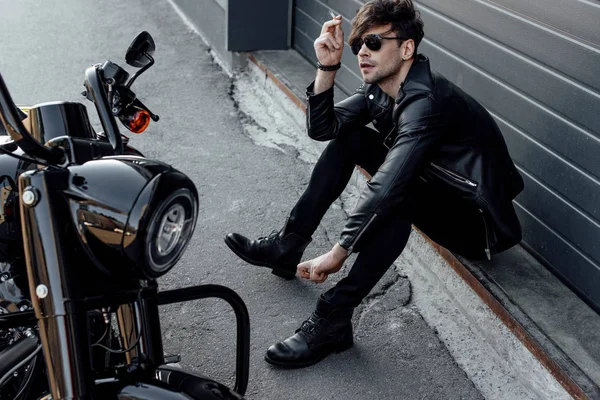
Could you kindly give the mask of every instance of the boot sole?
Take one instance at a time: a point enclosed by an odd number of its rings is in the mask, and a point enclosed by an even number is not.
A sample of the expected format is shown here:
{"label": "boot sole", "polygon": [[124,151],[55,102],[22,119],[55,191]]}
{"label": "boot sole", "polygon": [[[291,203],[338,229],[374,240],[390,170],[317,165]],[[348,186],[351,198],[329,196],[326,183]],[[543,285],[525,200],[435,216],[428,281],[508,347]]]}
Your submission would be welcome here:
{"label": "boot sole", "polygon": [[266,354],[264,358],[266,362],[272,365],[283,368],[291,369],[308,367],[318,363],[324,359],[328,356],[333,353],[340,353],[349,349],[353,346],[353,340],[352,342],[342,343],[337,345],[321,355],[316,359],[300,362],[283,362],[271,359]]}
{"label": "boot sole", "polygon": [[277,276],[287,280],[291,280],[295,278],[295,272],[287,270],[271,264],[265,263],[250,259],[238,250],[234,243],[230,242],[226,237],[224,241],[229,248],[240,258],[244,261],[250,264],[257,266],[270,268],[272,270],[271,273]]}

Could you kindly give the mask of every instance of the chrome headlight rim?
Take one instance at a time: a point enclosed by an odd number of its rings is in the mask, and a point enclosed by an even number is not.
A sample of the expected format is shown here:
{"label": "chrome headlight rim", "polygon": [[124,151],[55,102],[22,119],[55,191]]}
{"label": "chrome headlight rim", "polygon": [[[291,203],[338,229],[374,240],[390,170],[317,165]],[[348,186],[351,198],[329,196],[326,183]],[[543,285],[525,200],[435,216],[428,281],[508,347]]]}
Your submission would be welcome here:
{"label": "chrome headlight rim", "polygon": [[[179,261],[192,237],[197,219],[197,199],[194,192],[188,188],[181,188],[171,193],[166,199],[161,201],[153,212],[146,231],[142,264],[144,274],[150,278],[157,278],[165,274]],[[165,228],[170,231],[165,233]]]}
{"label": "chrome headlight rim", "polygon": [[162,257],[166,257],[175,249],[178,244],[186,224],[185,217],[185,209],[183,205],[179,203],[176,203],[171,205],[162,218],[159,225],[155,245],[158,256]]}

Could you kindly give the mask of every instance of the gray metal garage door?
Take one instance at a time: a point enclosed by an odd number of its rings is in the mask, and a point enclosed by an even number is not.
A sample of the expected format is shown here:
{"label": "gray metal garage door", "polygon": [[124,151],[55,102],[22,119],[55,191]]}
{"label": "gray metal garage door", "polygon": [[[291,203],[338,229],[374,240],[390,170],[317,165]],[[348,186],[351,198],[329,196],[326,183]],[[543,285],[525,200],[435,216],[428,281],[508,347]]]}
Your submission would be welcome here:
{"label": "gray metal garage door", "polygon": [[[600,5],[597,1],[523,0],[424,0],[417,3],[425,23],[425,39],[419,51],[429,56],[433,67],[482,102],[496,119],[503,132],[512,155],[525,180],[526,190],[516,199],[516,209],[523,226],[525,244],[600,310]],[[314,61],[313,41],[319,35],[321,24],[329,18],[328,9],[345,16],[343,27],[347,37],[350,31],[350,21],[363,2],[352,0],[295,0],[294,9],[293,47],[309,60]],[[336,81],[348,95],[361,83],[356,59],[347,45]]]}

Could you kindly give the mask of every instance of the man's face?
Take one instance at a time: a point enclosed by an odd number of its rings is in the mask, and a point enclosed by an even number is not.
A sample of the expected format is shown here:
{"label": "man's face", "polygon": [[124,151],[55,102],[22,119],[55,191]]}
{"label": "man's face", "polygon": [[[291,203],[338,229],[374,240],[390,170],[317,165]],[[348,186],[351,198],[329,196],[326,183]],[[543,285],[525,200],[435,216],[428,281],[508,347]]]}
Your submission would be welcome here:
{"label": "man's face", "polygon": [[[370,84],[379,83],[383,83],[388,79],[398,74],[403,63],[401,51],[400,40],[382,40],[380,49],[376,51],[370,50],[364,43],[357,56],[360,69],[364,82]],[[373,27],[365,32],[364,36],[368,34],[378,34],[383,37],[395,37],[397,33],[390,31],[391,24]]]}

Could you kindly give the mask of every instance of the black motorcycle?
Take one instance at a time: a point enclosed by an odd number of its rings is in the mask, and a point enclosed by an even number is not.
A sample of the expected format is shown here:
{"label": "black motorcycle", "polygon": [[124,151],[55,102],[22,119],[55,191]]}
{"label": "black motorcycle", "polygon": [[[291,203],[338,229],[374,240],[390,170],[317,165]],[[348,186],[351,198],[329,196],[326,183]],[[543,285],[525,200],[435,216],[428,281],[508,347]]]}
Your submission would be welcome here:
{"label": "black motorcycle", "polygon": [[[14,103],[0,76],[0,118],[6,131],[0,138],[0,399],[241,399],[247,387],[249,362],[249,317],[245,304],[235,292],[223,286],[205,285],[158,292],[157,278],[167,273],[179,260],[192,236],[198,215],[198,193],[192,181],[184,174],[162,162],[148,159],[128,144],[128,138],[120,133],[116,119],[133,132],[140,132],[159,118],[142,103],[131,89],[131,84],[153,64],[154,41],[148,32],[142,32],[133,41],[126,54],[126,63],[140,69],[130,78],[126,70],[109,61],[86,69],[84,96],[95,104],[104,132],[96,133],[90,124],[85,107],[77,102],[56,102],[37,105],[23,113]],[[208,378],[190,373],[172,364],[179,360],[179,356],[164,356],[158,306],[208,297],[222,298],[234,308],[237,322],[236,382],[233,390]]]}

